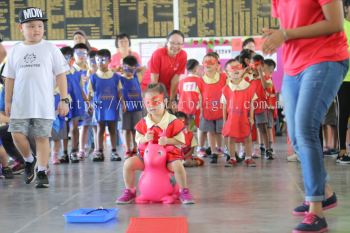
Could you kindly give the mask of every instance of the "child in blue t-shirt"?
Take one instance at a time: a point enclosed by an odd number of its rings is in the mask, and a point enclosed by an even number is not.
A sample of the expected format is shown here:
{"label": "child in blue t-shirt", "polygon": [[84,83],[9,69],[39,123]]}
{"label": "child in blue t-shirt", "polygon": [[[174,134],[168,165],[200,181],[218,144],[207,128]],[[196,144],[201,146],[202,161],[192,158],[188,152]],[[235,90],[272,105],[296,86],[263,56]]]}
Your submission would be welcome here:
{"label": "child in blue t-shirt", "polygon": [[79,123],[83,118],[85,113],[85,109],[84,102],[87,98],[83,89],[83,84],[81,72],[71,66],[73,59],[74,50],[70,47],[62,47],[61,51],[70,66],[70,70],[67,74],[68,93],[71,98],[70,109],[68,117],[71,124],[71,130],[72,148],[70,156],[71,163],[76,163],[80,161],[78,160],[84,158],[78,156],[79,134],[79,128],[78,130]]}
{"label": "child in blue t-shirt", "polygon": [[[97,124],[92,118],[93,113],[92,100],[87,101],[89,102],[85,102],[85,113],[83,119],[80,123],[81,129],[79,141],[79,150],[78,157],[81,158],[87,157],[86,146],[90,146],[90,150],[95,148],[95,145],[97,145]],[[96,58],[95,60],[96,55],[96,51],[89,51],[87,60],[88,68],[86,76],[83,80],[84,91],[88,96],[88,87],[90,76],[96,73],[97,69]]]}
{"label": "child in blue t-shirt", "polygon": [[135,141],[135,126],[142,118],[142,96],[139,81],[136,70],[138,66],[137,59],[133,56],[128,56],[123,59],[123,70],[122,74],[120,78],[120,89],[122,96],[122,108],[123,112],[122,119],[122,126],[123,134],[125,145],[125,158],[130,157],[137,154],[137,145]]}
{"label": "child in blue t-shirt", "polygon": [[120,76],[108,69],[111,57],[110,51],[106,49],[102,49],[97,52],[96,57],[96,61],[98,69],[96,73],[90,76],[89,93],[93,96],[94,110],[94,117],[97,122],[97,140],[98,144],[95,150],[93,157],[93,161],[104,161],[103,146],[105,128],[107,125],[109,133],[111,142],[112,150],[111,157],[111,161],[121,161],[120,157],[116,151],[116,122],[118,119],[118,114],[120,102],[118,92],[118,85],[120,78]]}

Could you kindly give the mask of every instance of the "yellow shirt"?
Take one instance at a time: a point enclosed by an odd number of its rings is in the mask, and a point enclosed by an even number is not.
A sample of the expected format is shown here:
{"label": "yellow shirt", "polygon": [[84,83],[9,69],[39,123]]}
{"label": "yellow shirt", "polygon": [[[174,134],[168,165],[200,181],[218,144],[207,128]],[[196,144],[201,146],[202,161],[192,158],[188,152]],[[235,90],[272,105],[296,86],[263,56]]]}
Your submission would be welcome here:
{"label": "yellow shirt", "polygon": [[[346,18],[344,21],[344,30],[347,38],[348,44],[349,47],[350,43],[350,23]],[[350,70],[349,70],[344,80],[344,82],[350,82]],[[348,46],[349,51],[350,53],[350,49]]]}
{"label": "yellow shirt", "polygon": [[[160,122],[158,123],[153,122],[150,115],[148,114],[144,117],[146,122],[147,128],[149,129],[155,125],[159,127],[163,130],[166,130],[169,124],[176,119],[177,119],[175,116],[165,111],[163,116]],[[180,133],[173,137],[173,138],[182,143],[185,144],[185,137],[182,131]],[[140,141],[140,140],[145,136],[137,132],[136,130],[135,136],[135,140],[138,145]],[[180,145],[177,145],[175,146],[180,148]]]}

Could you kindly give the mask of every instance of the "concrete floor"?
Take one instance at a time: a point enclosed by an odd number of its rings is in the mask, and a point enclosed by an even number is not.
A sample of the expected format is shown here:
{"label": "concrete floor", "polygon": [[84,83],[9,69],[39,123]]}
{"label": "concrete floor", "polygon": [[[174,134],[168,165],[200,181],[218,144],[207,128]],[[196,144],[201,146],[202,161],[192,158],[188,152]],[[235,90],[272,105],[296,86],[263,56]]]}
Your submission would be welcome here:
{"label": "concrete floor", "polygon": [[[301,219],[291,215],[292,209],[303,201],[302,183],[299,163],[287,163],[286,154],[285,138],[278,138],[279,143],[275,146],[276,156],[275,161],[256,160],[257,168],[249,168],[241,164],[234,168],[225,168],[223,159],[216,165],[205,164],[204,167],[187,169],[190,187],[197,203],[193,205],[185,206],[180,204],[172,205],[153,204],[149,205],[133,205],[118,206],[114,203],[115,199],[121,192],[123,188],[122,171],[122,162],[114,162],[94,163],[88,160],[77,164],[51,166],[50,189],[35,189],[33,184],[25,185],[22,181],[22,177],[18,176],[13,180],[0,180],[0,233],[59,233],[63,232],[76,233],[105,233],[126,232],[130,216],[188,216],[189,233],[283,233],[290,232]],[[350,232],[350,165],[336,165],[334,159],[326,157],[326,165],[331,178],[331,183],[338,195],[339,203],[337,208],[326,212],[330,233],[341,233]],[[104,224],[66,224],[62,215],[70,210],[89,207],[96,208],[101,206],[108,208],[120,208],[118,219]]]}

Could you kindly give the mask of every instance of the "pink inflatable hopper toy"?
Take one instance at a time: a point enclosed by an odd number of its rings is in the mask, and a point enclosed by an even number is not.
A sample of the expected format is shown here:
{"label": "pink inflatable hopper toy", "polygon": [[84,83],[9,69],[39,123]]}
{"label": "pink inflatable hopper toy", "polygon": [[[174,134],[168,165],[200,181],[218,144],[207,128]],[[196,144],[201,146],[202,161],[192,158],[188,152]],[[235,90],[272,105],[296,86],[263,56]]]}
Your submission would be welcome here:
{"label": "pink inflatable hopper toy", "polygon": [[[172,173],[168,170],[166,164],[167,156],[167,151],[164,147],[157,144],[149,143],[146,148],[144,154],[144,163],[145,167],[140,177],[139,183],[139,187],[140,195],[136,199],[136,203],[140,204],[153,203],[158,203],[171,204],[175,203],[179,196],[179,188],[175,181]],[[171,145],[168,149],[174,148]]]}

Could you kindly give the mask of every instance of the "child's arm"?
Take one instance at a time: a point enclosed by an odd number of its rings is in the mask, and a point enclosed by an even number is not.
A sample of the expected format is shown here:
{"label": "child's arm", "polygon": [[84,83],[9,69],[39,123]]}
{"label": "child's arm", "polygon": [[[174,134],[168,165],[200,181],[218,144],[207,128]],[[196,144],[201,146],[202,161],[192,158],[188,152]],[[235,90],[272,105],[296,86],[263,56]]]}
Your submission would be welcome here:
{"label": "child's arm", "polygon": [[136,132],[135,136],[135,140],[137,143],[138,144],[142,144],[147,143],[153,140],[154,133],[152,133],[154,132],[150,130],[148,131],[147,131],[145,135],[143,135],[137,131]]}
{"label": "child's arm", "polygon": [[264,76],[262,69],[263,68],[259,66],[258,71],[259,76],[264,90],[267,88],[267,84],[265,79]]}
{"label": "child's arm", "polygon": [[[64,73],[57,75],[56,78],[57,87],[59,88],[60,97],[61,99],[65,99],[68,98],[67,87],[67,83],[66,74]],[[64,116],[65,116],[68,114],[69,108],[67,103],[63,101],[60,101],[58,107],[58,111],[59,115]]]}
{"label": "child's arm", "polygon": [[223,108],[223,123],[225,124],[227,118],[227,114],[226,103],[223,103],[222,108],[223,106],[222,110]]}
{"label": "child's arm", "polygon": [[249,121],[252,127],[254,123],[254,101],[252,100],[250,104],[249,117]]}
{"label": "child's arm", "polygon": [[11,107],[13,94],[14,83],[14,79],[12,78],[8,78],[8,76],[5,80],[5,112],[6,116],[10,116]]}
{"label": "child's arm", "polygon": [[126,104],[122,94],[123,85],[122,84],[120,80],[118,83],[118,98],[119,100],[122,104],[122,111],[125,112],[126,112]]}
{"label": "child's arm", "polygon": [[9,117],[4,114],[4,112],[0,112],[0,123],[3,123],[8,124],[9,122]]}

